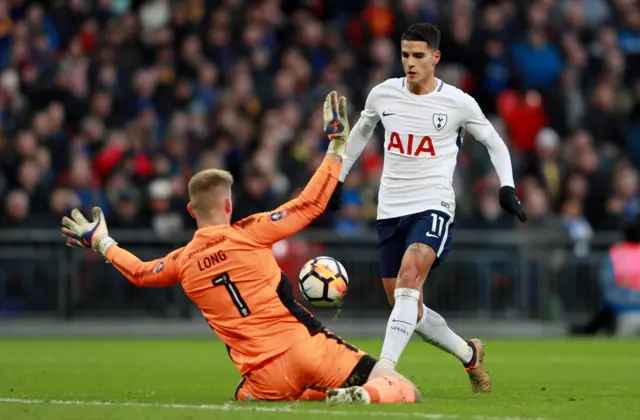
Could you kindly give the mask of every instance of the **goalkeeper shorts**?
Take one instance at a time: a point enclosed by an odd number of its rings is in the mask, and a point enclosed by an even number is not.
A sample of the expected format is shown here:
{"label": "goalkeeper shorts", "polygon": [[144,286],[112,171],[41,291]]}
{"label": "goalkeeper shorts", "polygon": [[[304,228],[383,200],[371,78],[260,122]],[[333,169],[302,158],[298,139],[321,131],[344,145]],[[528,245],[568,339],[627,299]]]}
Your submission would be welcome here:
{"label": "goalkeeper shorts", "polygon": [[285,352],[275,357],[260,367],[251,371],[241,380],[236,389],[234,399],[241,401],[291,401],[298,400],[307,389],[311,389],[323,392],[345,386],[360,386],[367,382],[371,371],[378,361],[327,330],[324,330],[292,346]]}

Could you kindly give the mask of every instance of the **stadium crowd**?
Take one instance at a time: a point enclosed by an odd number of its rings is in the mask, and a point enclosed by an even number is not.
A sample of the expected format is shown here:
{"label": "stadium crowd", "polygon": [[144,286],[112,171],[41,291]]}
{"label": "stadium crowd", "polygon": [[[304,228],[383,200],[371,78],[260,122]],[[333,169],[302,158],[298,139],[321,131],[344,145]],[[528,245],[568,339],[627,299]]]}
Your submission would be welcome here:
{"label": "stadium crowd", "polygon": [[[236,176],[234,219],[272,208],[299,191],[319,163],[327,144],[322,132],[319,104],[332,88],[348,96],[355,122],[370,88],[388,78],[402,76],[398,42],[404,29],[413,22],[434,22],[440,25],[442,58],[435,75],[473,95],[511,148],[518,190],[530,220],[522,229],[564,227],[574,239],[589,237],[594,230],[615,229],[640,213],[637,170],[640,158],[640,8],[635,0],[447,0],[262,0],[76,0],[43,2],[0,0],[0,190],[2,197],[2,227],[58,227],[59,218],[73,207],[103,206],[111,228],[151,228],[166,236],[194,225],[187,214],[185,182],[194,171],[212,167],[226,168]],[[458,204],[457,225],[475,229],[515,228],[514,221],[498,207],[498,181],[483,146],[468,140],[461,151],[455,182]],[[375,219],[377,190],[382,166],[382,132],[379,128],[345,183],[344,206],[338,214],[327,214],[317,223],[347,235],[368,230]]]}

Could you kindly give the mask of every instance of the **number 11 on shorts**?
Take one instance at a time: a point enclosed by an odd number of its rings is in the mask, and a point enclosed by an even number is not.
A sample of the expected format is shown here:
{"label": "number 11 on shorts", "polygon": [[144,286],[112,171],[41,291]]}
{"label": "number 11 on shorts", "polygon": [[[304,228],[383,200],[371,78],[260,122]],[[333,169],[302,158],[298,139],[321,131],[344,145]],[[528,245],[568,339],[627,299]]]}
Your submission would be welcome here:
{"label": "number 11 on shorts", "polygon": [[[433,213],[431,214],[432,218],[432,223],[431,232],[441,238],[445,220],[443,216]],[[427,235],[430,236],[432,235]]]}

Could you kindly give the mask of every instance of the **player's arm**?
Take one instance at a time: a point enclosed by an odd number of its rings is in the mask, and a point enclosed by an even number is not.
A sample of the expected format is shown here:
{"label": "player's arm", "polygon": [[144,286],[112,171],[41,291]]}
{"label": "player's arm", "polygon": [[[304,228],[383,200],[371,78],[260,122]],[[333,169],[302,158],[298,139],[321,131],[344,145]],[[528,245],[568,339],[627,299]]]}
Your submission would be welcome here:
{"label": "player's arm", "polygon": [[142,287],[161,287],[174,285],[180,281],[177,260],[184,248],[180,248],[171,252],[163,258],[150,261],[143,261],[133,254],[115,244],[114,244],[105,249],[104,257],[108,261],[131,282],[136,285]]}
{"label": "player's arm", "polygon": [[373,134],[375,128],[381,119],[375,108],[377,93],[377,86],[369,94],[366,101],[364,109],[362,110],[360,118],[350,132],[339,178],[339,181],[328,204],[328,208],[335,211],[341,208],[341,200],[342,186],[345,179],[351,169],[361,154]]}
{"label": "player's arm", "polygon": [[338,98],[336,92],[331,92],[325,101],[324,108],[324,115],[325,129],[330,141],[326,157],[309,182],[298,197],[270,212],[253,215],[236,223],[236,227],[242,229],[257,242],[266,245],[271,244],[288,237],[298,232],[323,213],[332,194],[337,184],[341,169],[342,160],[348,143],[349,127],[347,111],[346,98]]}
{"label": "player's arm", "polygon": [[99,207],[94,207],[92,212],[93,221],[89,222],[79,210],[74,209],[71,214],[71,218],[65,216],[62,220],[63,227],[61,232],[67,239],[67,246],[90,249],[101,254],[130,281],[138,286],[151,287],[169,286],[179,282],[178,266],[176,260],[184,248],[181,248],[170,253],[165,258],[147,262],[143,262],[136,256],[124,249],[119,247],[114,239],[109,236],[107,227],[103,212]]}
{"label": "player's arm", "polygon": [[514,184],[512,165],[509,150],[505,143],[492,125],[485,116],[476,101],[471,96],[464,94],[460,108],[464,116],[463,128],[475,137],[475,139],[481,143],[487,148],[490,158],[500,180],[501,185],[500,194],[500,203],[504,210],[517,216],[521,222],[525,222],[527,218],[521,207],[521,204],[515,193],[515,182]]}
{"label": "player's arm", "polygon": [[342,167],[340,174],[339,181],[343,182],[357,159],[358,159],[372,135],[376,126],[380,122],[380,117],[378,113],[375,109],[375,105],[377,96],[377,86],[369,94],[366,101],[365,106],[358,121],[352,129],[349,135],[346,149]]}

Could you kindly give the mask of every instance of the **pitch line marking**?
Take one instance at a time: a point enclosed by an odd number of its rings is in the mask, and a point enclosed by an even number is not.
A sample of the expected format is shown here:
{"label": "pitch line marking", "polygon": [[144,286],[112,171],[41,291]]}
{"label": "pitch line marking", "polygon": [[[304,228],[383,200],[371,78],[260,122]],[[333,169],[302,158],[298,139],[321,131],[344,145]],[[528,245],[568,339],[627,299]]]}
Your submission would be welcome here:
{"label": "pitch line marking", "polygon": [[[356,412],[329,409],[308,409],[277,406],[271,407],[234,404],[211,405],[207,404],[198,405],[194,404],[174,404],[127,402],[93,401],[58,400],[21,399],[15,398],[0,398],[0,403],[9,403],[33,405],[50,405],[95,406],[125,407],[146,408],[185,409],[221,411],[262,412],[275,413],[331,415],[336,416],[353,416]],[[540,418],[505,417],[493,416],[466,416],[430,413],[379,411],[367,411],[356,413],[360,416],[375,417],[395,417],[440,420],[468,419],[473,420],[545,420]]]}

